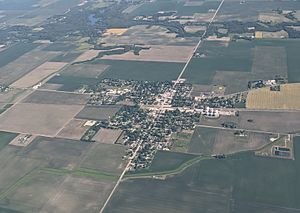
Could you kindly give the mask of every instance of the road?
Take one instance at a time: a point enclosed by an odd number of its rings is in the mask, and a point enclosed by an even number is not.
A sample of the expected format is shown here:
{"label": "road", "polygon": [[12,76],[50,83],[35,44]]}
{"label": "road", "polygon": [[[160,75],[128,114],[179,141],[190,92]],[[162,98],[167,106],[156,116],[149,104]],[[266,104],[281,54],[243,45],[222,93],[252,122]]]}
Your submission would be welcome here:
{"label": "road", "polygon": [[117,188],[122,180],[129,167],[132,162],[132,161],[136,156],[138,152],[141,147],[142,143],[140,143],[134,153],[132,157],[129,161],[126,166],[116,183],[110,194],[103,205],[100,211],[100,213],[103,213],[104,210],[114,193]]}
{"label": "road", "polygon": [[[219,5],[213,16],[210,21],[207,27],[207,28],[201,36],[199,41],[194,49],[193,53],[192,53],[182,70],[174,84],[175,85],[178,83],[181,77],[184,73],[193,56],[195,51],[197,51],[197,50],[201,44],[207,32],[207,31],[213,22],[215,18],[223,4],[225,0],[222,0]],[[119,185],[128,169],[132,161],[132,160],[130,160],[122,173],[119,178],[113,189],[110,194],[106,200],[99,213],[103,213],[104,210],[107,205],[112,197],[115,191]],[[133,154],[133,155],[132,159],[135,157],[142,144],[141,142]]]}
{"label": "road", "polygon": [[223,4],[225,0],[222,0],[214,14],[209,23],[206,29],[200,38],[200,39],[195,48],[194,49],[193,53],[191,55],[183,68],[176,81],[175,80],[175,85],[177,84],[186,70],[187,67],[192,59],[194,54],[197,50],[201,44],[207,33],[207,31],[213,22],[215,18]]}

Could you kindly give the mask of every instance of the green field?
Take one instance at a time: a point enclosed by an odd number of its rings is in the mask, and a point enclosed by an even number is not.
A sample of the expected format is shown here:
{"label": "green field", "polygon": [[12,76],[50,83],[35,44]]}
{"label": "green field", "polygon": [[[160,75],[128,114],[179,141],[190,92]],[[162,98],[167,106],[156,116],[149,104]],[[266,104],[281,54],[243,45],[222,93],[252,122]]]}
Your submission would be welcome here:
{"label": "green field", "polygon": [[77,58],[81,53],[77,52],[68,52],[57,56],[50,60],[52,62],[71,62]]}
{"label": "green field", "polygon": [[0,68],[13,61],[24,54],[32,50],[38,46],[38,44],[26,43],[18,43],[0,52],[0,59],[1,57],[0,64]]}
{"label": "green field", "polygon": [[100,76],[100,78],[107,78],[135,80],[163,81],[170,80],[175,80],[178,76],[182,69],[184,65],[183,63],[161,62],[132,61],[112,60],[98,60],[93,63],[97,63],[110,65],[110,67],[103,72]]}
{"label": "green field", "polygon": [[229,46],[225,46],[225,45],[219,42],[213,41],[206,41],[199,47],[198,52],[203,55],[203,57],[197,58],[193,58],[188,66],[186,71],[182,77],[185,78],[192,83],[204,84],[208,85],[211,84],[216,73],[216,71],[224,71],[247,72],[251,72],[252,60],[252,54],[251,49],[254,45],[252,43],[247,41],[239,42],[230,42]]}
{"label": "green field", "polygon": [[62,91],[74,91],[79,89],[86,85],[88,86],[92,86],[98,83],[101,80],[94,78],[86,78],[74,76],[61,75],[57,75],[53,77],[46,83],[53,84],[62,84],[62,86],[57,90]]}
{"label": "green field", "polygon": [[300,211],[300,179],[298,178],[300,174],[300,138],[295,138],[295,148],[296,160],[289,160],[260,157],[255,156],[253,152],[244,152],[230,156],[223,160],[203,160],[182,172],[181,174],[169,177],[165,180],[149,179],[136,179],[128,180],[122,183],[116,192],[113,198],[107,207],[105,212],[169,212],[200,212],[209,212],[248,213],[252,212],[261,213],[269,212],[280,213],[295,213]]}
{"label": "green field", "polygon": [[140,7],[132,12],[131,15],[136,16],[140,15],[144,15],[148,16],[153,15],[160,11],[177,11],[177,15],[181,16],[185,16],[189,15],[191,16],[195,13],[207,13],[209,9],[215,9],[219,6],[220,2],[221,1],[209,1],[205,2],[200,6],[192,6],[194,7],[188,6],[184,6],[184,2],[180,2],[172,0],[159,0],[157,1],[149,2],[145,3]]}
{"label": "green field", "polygon": [[0,131],[0,150],[2,149],[14,139],[18,134],[16,133],[4,132]]}

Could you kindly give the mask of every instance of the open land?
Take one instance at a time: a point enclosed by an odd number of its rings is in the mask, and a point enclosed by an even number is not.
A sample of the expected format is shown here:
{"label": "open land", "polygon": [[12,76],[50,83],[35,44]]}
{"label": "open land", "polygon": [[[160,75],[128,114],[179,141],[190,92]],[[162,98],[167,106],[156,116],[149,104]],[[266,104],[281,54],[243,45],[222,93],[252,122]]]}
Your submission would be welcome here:
{"label": "open land", "polygon": [[112,117],[120,110],[121,106],[114,105],[112,106],[108,105],[106,106],[87,106],[82,109],[76,116],[76,118],[82,119],[97,120],[106,120]]}
{"label": "open land", "polygon": [[89,98],[89,95],[85,94],[69,93],[52,91],[36,90],[34,92],[29,95],[23,100],[22,99],[22,103],[46,104],[70,105],[84,105],[88,102]]}
{"label": "open land", "polygon": [[116,142],[119,138],[122,133],[122,130],[104,129],[100,129],[97,134],[93,137],[93,141],[94,140],[99,143],[112,144],[116,143]]}
{"label": "open land", "polygon": [[0,129],[3,130],[21,133],[28,133],[32,134],[53,136],[57,134],[60,129],[79,112],[83,107],[79,105],[62,105],[44,104],[24,103],[20,103],[11,108],[0,116]]}
{"label": "open land", "polygon": [[249,150],[254,150],[260,148],[269,143],[270,135],[268,134],[260,133],[246,132],[242,134],[233,134],[237,131],[232,130],[216,129],[210,128],[198,127],[195,131],[192,138],[191,142],[189,145],[189,151],[195,153],[199,153],[211,155],[214,154],[229,154]]}
{"label": "open land", "polygon": [[248,95],[247,98],[246,107],[250,109],[300,109],[300,102],[299,104],[300,96],[300,84],[295,83],[297,84],[285,84],[280,86],[280,91],[271,91],[270,88],[263,88],[255,90],[251,90]]}
{"label": "open land", "polygon": [[168,62],[179,62],[183,63],[186,62],[193,51],[193,47],[191,46],[173,46],[155,45],[151,45],[149,50],[141,50],[138,55],[136,55],[132,52],[128,52],[123,54],[117,55],[112,55],[101,57],[104,59],[127,60],[142,61],[147,61]]}
{"label": "open land", "polygon": [[179,74],[185,63],[165,62],[139,61],[134,61],[112,60],[106,60],[102,59],[96,62],[98,63],[110,65],[110,67],[101,74],[99,78],[106,78],[136,80],[162,81],[171,80],[175,80]]}
{"label": "open land", "polygon": [[45,63],[39,66],[24,76],[20,79],[15,82],[11,85],[12,87],[21,88],[26,88],[34,86],[42,80],[51,75],[57,72],[67,65],[67,63],[61,62],[45,62]]}
{"label": "open land", "polygon": [[61,75],[72,76],[87,78],[96,78],[110,66],[103,64],[75,64],[69,66],[61,72],[60,73]]}
{"label": "open land", "polygon": [[[295,187],[299,185],[299,180],[294,179],[295,175],[299,172],[299,159],[294,161],[257,157],[251,151],[233,155],[224,160],[204,160],[194,165],[178,175],[168,177],[164,180],[154,179],[139,179],[127,180],[122,183],[107,208],[105,212],[122,212],[126,211],[139,212],[146,212],[150,210],[153,212],[162,212],[171,210],[173,212],[199,212],[199,205],[204,212],[212,211],[217,212],[264,212],[268,211],[277,213],[281,212],[290,213],[295,213],[299,211],[300,207],[298,202],[299,192]],[[299,137],[295,143],[296,149],[296,157],[299,153]],[[285,176],[284,182],[281,176]]]}
{"label": "open land", "polygon": [[89,126],[84,126],[84,125],[86,122],[86,120],[76,119],[72,119],[57,135],[57,137],[65,138],[70,139],[76,140],[80,140],[81,138],[87,130],[88,130]]}

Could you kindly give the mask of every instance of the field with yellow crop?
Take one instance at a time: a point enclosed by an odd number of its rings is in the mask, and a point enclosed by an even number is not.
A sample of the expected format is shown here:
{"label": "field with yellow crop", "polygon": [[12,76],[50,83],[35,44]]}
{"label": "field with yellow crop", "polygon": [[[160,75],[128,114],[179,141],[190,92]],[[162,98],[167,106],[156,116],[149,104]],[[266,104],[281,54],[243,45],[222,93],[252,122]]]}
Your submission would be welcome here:
{"label": "field with yellow crop", "polygon": [[300,83],[297,83],[293,84],[287,84],[281,85],[280,91],[271,91],[270,88],[264,88],[252,90],[248,93],[246,104],[246,108],[253,109],[300,109]]}

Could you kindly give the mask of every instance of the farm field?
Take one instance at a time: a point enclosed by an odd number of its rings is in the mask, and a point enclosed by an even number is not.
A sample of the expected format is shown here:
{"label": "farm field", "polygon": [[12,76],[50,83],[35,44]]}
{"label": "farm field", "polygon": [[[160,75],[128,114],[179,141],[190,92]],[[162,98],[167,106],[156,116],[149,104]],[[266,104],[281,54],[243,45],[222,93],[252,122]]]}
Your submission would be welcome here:
{"label": "farm field", "polygon": [[17,44],[12,46],[0,52],[0,56],[1,60],[0,64],[0,68],[6,65],[20,57],[24,54],[32,50],[38,46],[37,44],[27,43],[19,43]]}
{"label": "farm field", "polygon": [[194,46],[198,43],[198,38],[193,37],[183,38],[177,38],[175,33],[170,33],[168,29],[164,27],[160,26],[135,25],[129,28],[126,32],[121,35],[114,35],[110,34],[103,37],[99,40],[100,43],[104,43],[108,45],[124,44],[131,45],[133,40],[135,44],[147,45],[169,45],[182,46],[180,45],[187,46]]}
{"label": "farm field", "polygon": [[113,145],[110,147],[102,147],[102,144],[95,144],[85,143],[74,140],[58,139],[38,137],[29,145],[22,149],[11,146],[7,146],[0,150],[0,166],[1,170],[0,179],[0,211],[11,212],[30,212],[37,213],[41,211],[52,212],[91,212],[89,213],[99,212],[101,206],[104,202],[115,183],[120,168],[114,168],[114,164],[108,164],[111,171],[116,171],[112,174],[107,173],[108,169],[99,170],[98,163],[90,163],[88,168],[81,167],[81,163],[90,162],[96,157],[94,150],[97,145],[97,152],[101,157],[105,152],[105,158],[107,161],[120,159],[124,151]]}
{"label": "farm field", "polygon": [[0,116],[0,129],[5,131],[9,131],[21,133],[27,133],[40,135],[53,136],[57,134],[63,126],[77,114],[83,107],[79,105],[65,105],[43,104],[39,104],[21,103],[14,106],[8,110]]}
{"label": "farm field", "polygon": [[83,125],[87,122],[86,120],[76,119],[72,119],[57,135],[57,137],[71,139],[76,140],[80,140],[81,138],[87,130],[88,130],[89,126],[85,126]]}
{"label": "farm field", "polygon": [[98,78],[100,74],[104,72],[110,66],[103,64],[88,64],[82,63],[84,64],[74,64],[69,66],[61,72],[60,71],[60,75],[67,76],[79,77],[86,78]]}
{"label": "farm field", "polygon": [[31,71],[45,62],[59,54],[56,52],[45,52],[41,50],[41,46],[40,46],[26,53],[18,58],[12,62],[0,68],[0,83],[8,85],[19,79]]}
{"label": "farm field", "polygon": [[79,119],[99,120],[106,120],[113,116],[120,110],[121,106],[117,105],[109,106],[111,105],[105,105],[101,106],[85,106],[75,117]]}
{"label": "farm field", "polygon": [[271,91],[270,88],[263,88],[255,90],[251,90],[248,94],[246,104],[246,108],[253,109],[284,109],[282,110],[289,109],[300,109],[300,84],[296,83],[294,84],[285,84],[280,86],[280,91]]}
{"label": "farm field", "polygon": [[288,133],[299,132],[300,128],[300,114],[296,111],[288,111],[284,112],[275,110],[271,111],[265,111],[240,111],[238,117],[234,116],[222,116],[218,119],[202,119],[200,123],[201,125],[205,125],[218,127],[222,127],[222,123],[227,122],[232,122],[237,124],[237,128],[258,131],[263,131],[275,133]]}
{"label": "farm field", "polygon": [[165,1],[161,1],[149,2],[145,3],[129,14],[135,16],[142,15],[144,15],[149,16],[154,15],[160,11],[177,11],[177,15],[182,16],[191,16],[195,14],[196,13],[205,13],[209,12],[210,9],[217,9],[220,3],[220,1],[205,1],[201,4],[197,6],[189,7],[191,6],[185,6],[185,2],[179,2],[172,0],[169,0]]}
{"label": "farm field", "polygon": [[189,146],[189,152],[205,154],[205,155],[220,154],[230,154],[238,152],[250,150],[254,150],[262,147],[270,142],[269,140],[271,135],[269,134],[258,133],[248,132],[244,132],[245,136],[240,136],[233,134],[237,131],[231,130],[225,130],[209,128],[199,127],[195,129],[191,142]]}
{"label": "farm field", "polygon": [[204,212],[226,212],[230,213],[249,212],[254,212],[295,213],[299,211],[300,207],[298,200],[300,196],[299,191],[299,180],[294,178],[299,172],[300,159],[296,157],[300,153],[299,138],[295,139],[295,146],[296,160],[273,159],[255,156],[253,152],[246,152],[232,155],[223,160],[204,160],[190,167],[180,174],[168,177],[164,180],[154,179],[130,179],[122,182],[115,195],[107,207],[106,212],[146,212],[151,210],[151,212],[162,212],[166,211],[179,212],[199,212],[199,208]]}
{"label": "farm field", "polygon": [[158,81],[175,80],[178,76],[182,69],[184,65],[184,63],[160,62],[129,61],[115,60],[106,60],[102,59],[94,62],[97,63],[110,65],[108,69],[100,75],[100,79],[109,78],[131,80],[141,80]]}
{"label": "farm field", "polygon": [[116,142],[119,138],[122,133],[122,130],[106,129],[100,129],[97,133],[92,139],[94,140],[98,143],[112,144],[116,143]]}
{"label": "farm field", "polygon": [[[274,79],[277,74],[283,77],[288,77],[288,82],[293,83],[300,82],[296,66],[299,66],[299,60],[295,58],[296,51],[300,44],[299,40],[295,39],[278,40],[270,39],[265,39],[263,40],[245,41],[229,42],[229,44],[218,41],[204,41],[200,47],[199,56],[192,59],[183,76],[185,78],[190,82],[195,84],[210,85],[223,85],[226,87],[225,94],[233,93],[246,90],[248,81],[262,79]],[[235,81],[231,81],[234,77]]]}
{"label": "farm field", "polygon": [[132,52],[128,52],[123,54],[115,55],[107,55],[102,57],[102,59],[124,60],[142,61],[146,61],[167,62],[174,62],[183,63],[187,62],[190,56],[193,52],[193,47],[191,46],[174,46],[168,45],[170,46],[158,45],[151,45],[149,50],[143,50],[139,52],[139,55],[136,55]]}
{"label": "farm field", "polygon": [[84,105],[88,102],[89,98],[89,95],[87,94],[66,93],[62,92],[50,91],[36,90],[28,96],[23,100],[22,99],[22,103],[46,104],[69,105]]}
{"label": "farm field", "polygon": [[17,137],[18,134],[9,132],[4,132],[0,131],[0,150],[4,148],[7,145],[16,137]]}
{"label": "farm field", "polygon": [[39,66],[24,76],[20,79],[15,82],[11,85],[12,87],[21,88],[27,88],[31,87],[35,85],[47,77],[57,72],[67,65],[67,63],[61,62],[45,62],[45,63]]}

